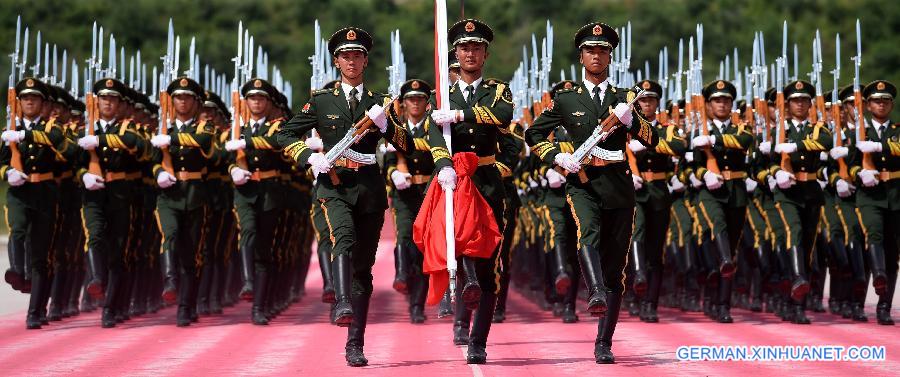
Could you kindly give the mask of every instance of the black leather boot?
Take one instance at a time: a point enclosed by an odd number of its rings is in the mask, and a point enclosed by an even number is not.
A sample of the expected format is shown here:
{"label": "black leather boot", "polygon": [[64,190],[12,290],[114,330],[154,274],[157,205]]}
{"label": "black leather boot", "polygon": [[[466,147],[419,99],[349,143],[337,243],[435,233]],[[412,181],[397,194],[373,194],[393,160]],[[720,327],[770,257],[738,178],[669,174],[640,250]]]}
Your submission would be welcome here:
{"label": "black leather boot", "polygon": [[85,255],[86,259],[87,277],[88,281],[85,288],[87,293],[95,300],[99,300],[103,299],[104,293],[104,282],[107,276],[107,271],[104,262],[104,256],[97,250],[93,248],[89,248]]}
{"label": "black leather boot", "polygon": [[122,286],[121,281],[121,271],[111,270],[110,269],[107,281],[105,296],[105,300],[101,317],[101,328],[111,328],[116,326],[117,322],[116,318],[118,306],[116,298],[119,297]]}
{"label": "black leather boot", "polygon": [[340,327],[349,327],[354,318],[354,313],[351,301],[351,287],[352,283],[351,276],[351,271],[352,267],[349,255],[345,254],[341,254],[334,257],[332,261],[333,283],[335,289],[336,301],[333,316],[333,322]]}
{"label": "black leather boot", "polygon": [[879,296],[878,303],[876,307],[876,316],[878,324],[883,325],[894,325],[894,321],[891,316],[891,310],[893,298],[895,292],[897,276],[897,272],[895,271],[887,276],[886,281],[887,285],[883,294]]}
{"label": "black leather boot", "polygon": [[659,300],[660,290],[662,282],[662,274],[661,267],[650,269],[649,273],[648,290],[645,299],[646,306],[647,306],[643,321],[649,323],[655,323],[659,322],[659,319],[657,311]]}
{"label": "black leather boot", "polygon": [[252,249],[248,244],[240,248],[241,264],[241,268],[243,283],[239,295],[240,299],[247,301],[252,301],[254,293],[253,279],[254,277],[254,254]]}
{"label": "black leather boot", "polygon": [[[793,282],[792,282],[790,294],[791,298],[795,301],[800,301],[804,300],[806,295],[810,289],[810,284],[807,279],[806,272],[806,254],[802,247],[798,246],[794,246],[788,250],[790,259],[790,264]],[[795,317],[797,312],[794,309]]]}
{"label": "black leather boot", "polygon": [[349,366],[354,367],[360,367],[368,365],[368,361],[363,353],[365,333],[367,322],[367,317],[371,295],[367,294],[360,294],[353,297],[352,304],[354,314],[348,330],[348,336],[345,348],[346,353],[345,358]]}
{"label": "black leather boot", "polygon": [[607,311],[608,304],[607,301],[607,293],[603,278],[603,274],[600,262],[600,257],[599,252],[590,246],[584,245],[578,252],[579,261],[586,285],[590,294],[588,301],[588,310],[592,316],[600,316]]}
{"label": "black leather boot", "polygon": [[323,285],[322,302],[329,303],[335,303],[335,290],[333,284],[333,278],[331,256],[330,251],[325,248],[319,248],[317,249],[319,264],[323,280]]}
{"label": "black leather boot", "polygon": [[810,324],[811,322],[805,314],[805,307],[804,303],[799,303],[795,301],[792,304],[793,315],[790,321],[795,324]]}
{"label": "black leather boot", "polygon": [[645,253],[646,253],[643,242],[636,242],[632,242],[632,249],[629,254],[630,262],[634,270],[634,275],[632,287],[638,298],[643,298],[646,293],[648,282],[648,276]]}
{"label": "black leather boot", "polygon": [[196,310],[199,315],[209,315],[210,289],[212,283],[213,273],[212,265],[207,261],[201,269],[199,282],[197,290],[197,305]]}
{"label": "black leather boot", "polygon": [[490,330],[492,317],[496,300],[496,295],[492,292],[484,292],[481,296],[478,308],[474,314],[471,333],[469,337],[467,355],[467,364],[484,364],[487,358],[486,349],[486,343]]}
{"label": "black leather boot", "polygon": [[719,323],[732,323],[733,319],[730,313],[731,303],[731,296],[733,281],[732,279],[721,279],[719,286],[718,308],[715,312],[716,316],[715,320]]}
{"label": "black leather boot", "polygon": [[267,295],[264,293],[268,286],[268,272],[266,267],[258,266],[256,268],[254,280],[254,289],[258,290],[253,294],[253,304],[251,310],[251,320],[254,325],[269,325],[269,320],[266,316],[264,310],[266,304],[265,300]]}
{"label": "black leather boot", "polygon": [[9,239],[8,244],[8,254],[10,266],[5,272],[5,281],[15,290],[22,291],[25,284],[25,272],[24,257],[25,249],[23,244],[12,239]]}
{"label": "black leather boot", "polygon": [[41,312],[42,296],[47,288],[47,278],[44,274],[32,269],[31,274],[31,295],[29,299],[29,306],[26,318],[26,329],[40,329],[42,325],[41,317]]}
{"label": "black leather boot", "polygon": [[409,293],[409,285],[408,280],[409,276],[408,271],[410,263],[408,254],[409,250],[404,246],[400,244],[397,244],[394,249],[394,257],[395,277],[392,286],[394,290],[404,295]]}
{"label": "black leather boot", "polygon": [[193,321],[193,309],[197,303],[193,299],[194,286],[196,278],[193,272],[184,272],[180,274],[178,290],[178,302],[179,302],[177,314],[176,325],[179,327],[188,327]]}
{"label": "black leather boot", "polygon": [[61,321],[63,317],[62,313],[67,299],[64,294],[66,293],[65,287],[66,275],[66,268],[55,268],[50,290],[50,296],[51,300],[47,317],[51,321]]}
{"label": "black leather boot", "polygon": [[865,269],[865,260],[863,246],[864,245],[858,242],[852,241],[847,246],[848,259],[852,278],[852,295],[856,296],[865,295],[868,287],[867,273]]}
{"label": "black leather boot", "polygon": [[454,315],[454,312],[449,290],[445,292],[445,293],[439,305],[438,314],[438,318],[442,318]]}
{"label": "black leather boot", "polygon": [[728,234],[724,232],[721,232],[716,235],[715,243],[718,250],[719,262],[719,270],[720,274],[723,279],[730,279],[734,274],[736,270],[736,266],[735,266]]}
{"label": "black leather boot", "polygon": [[428,291],[428,277],[425,275],[420,273],[416,273],[408,277],[411,283],[410,299],[410,317],[411,323],[424,323],[427,318],[425,317],[424,309]]}
{"label": "black leather boot", "polygon": [[572,280],[570,274],[571,268],[568,264],[568,258],[565,245],[560,244],[556,244],[553,250],[553,255],[555,262],[556,272],[554,282],[554,284],[557,294],[564,295],[572,284]]}
{"label": "black leather boot", "polygon": [[463,283],[460,297],[468,310],[474,310],[478,307],[482,293],[481,287],[478,282],[477,273],[474,260],[472,258],[463,256],[459,258],[459,265],[461,266]]}
{"label": "black leather boot", "polygon": [[595,342],[594,354],[596,363],[601,364],[610,364],[615,363],[615,357],[611,350],[612,343],[612,339],[618,319],[622,298],[621,293],[615,292],[607,292],[608,309],[605,314],[600,320],[598,324],[598,333]]}
{"label": "black leather boot", "polygon": [[882,244],[878,243],[868,244],[870,260],[870,264],[869,264],[872,274],[872,285],[877,295],[880,296],[884,295],[887,289],[888,282],[886,270],[885,250]]}
{"label": "black leather boot", "polygon": [[178,299],[178,269],[175,263],[174,253],[171,249],[160,254],[160,261],[164,279],[162,294],[161,295],[162,299],[166,305],[172,305],[176,303]]}

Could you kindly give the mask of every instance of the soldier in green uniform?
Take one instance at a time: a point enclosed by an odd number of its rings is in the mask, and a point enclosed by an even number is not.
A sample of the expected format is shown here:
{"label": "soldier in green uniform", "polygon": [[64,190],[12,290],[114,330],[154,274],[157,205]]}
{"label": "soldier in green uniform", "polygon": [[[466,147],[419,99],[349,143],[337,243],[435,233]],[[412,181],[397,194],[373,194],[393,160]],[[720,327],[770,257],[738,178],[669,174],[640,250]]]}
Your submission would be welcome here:
{"label": "soldier in green uniform", "polygon": [[[632,172],[632,179],[637,202],[632,239],[632,260],[635,270],[635,284],[637,286],[640,274],[646,276],[646,294],[641,298],[640,318],[646,322],[658,322],[657,309],[663,273],[663,249],[666,242],[666,231],[669,224],[672,200],[667,183],[673,175],[675,167],[671,157],[682,155],[687,147],[684,138],[678,135],[676,127],[659,123],[656,118],[662,88],[658,83],[648,80],[637,83],[647,94],[638,100],[638,104],[658,136],[659,142],[653,150],[649,149],[636,139],[629,141],[629,147],[637,160],[638,172]],[[635,291],[640,290],[635,286]]]}
{"label": "soldier in green uniform", "polygon": [[[265,315],[267,284],[274,282],[268,279],[275,262],[273,252],[276,226],[283,203],[279,169],[280,149],[276,140],[276,135],[280,122],[271,122],[267,121],[276,91],[267,81],[257,78],[249,81],[242,86],[241,91],[250,113],[249,122],[242,127],[241,138],[227,141],[224,148],[231,152],[240,151],[236,160],[229,170],[235,186],[235,206],[240,232],[240,247],[242,258],[247,265],[244,269],[247,275],[244,280],[250,284],[251,292],[242,292],[242,296],[250,294],[253,301],[251,316],[253,323],[257,325],[267,325],[268,321]],[[252,264],[253,277],[251,279],[249,268]]]}
{"label": "soldier in green uniform", "polygon": [[[578,230],[578,256],[584,278],[589,291],[588,310],[593,316],[603,316],[598,325],[594,354],[597,363],[615,363],[611,347],[624,289],[623,278],[629,246],[635,207],[635,197],[630,170],[623,154],[629,135],[650,149],[658,145],[658,136],[644,117],[625,103],[635,95],[631,90],[613,87],[607,79],[612,50],[618,46],[619,36],[614,29],[603,23],[596,22],[582,26],[575,36],[574,44],[585,73],[585,80],[575,88],[558,91],[551,107],[543,111],[526,133],[526,141],[538,157],[546,164],[555,164],[570,173],[567,177],[567,196]],[[563,153],[546,138],[552,130],[562,125],[571,137],[575,148],[579,148],[604,119],[611,115],[617,117],[618,127],[596,146],[584,161],[578,161],[569,153]]]}
{"label": "soldier in green uniform", "polygon": [[[707,102],[706,111],[714,118],[708,123],[709,134],[696,136],[692,139],[694,161],[698,167],[694,174],[696,179],[704,181],[705,187],[699,190],[697,205],[703,231],[703,239],[711,241],[703,251],[712,263],[708,268],[714,272],[718,272],[718,292],[713,292],[711,313],[713,318],[721,323],[731,323],[733,320],[730,314],[731,284],[735,269],[733,256],[738,245],[746,218],[747,194],[745,180],[747,176],[746,157],[747,151],[753,142],[752,131],[742,124],[732,124],[730,118],[733,100],[736,95],[736,90],[732,83],[722,80],[717,80],[707,85],[702,92]],[[708,170],[709,163],[704,148],[709,148],[716,164],[720,169],[719,173]]]}
{"label": "soldier in green uniform", "polygon": [[[335,301],[335,293],[333,285],[333,277],[331,267],[331,254],[332,246],[327,222],[323,211],[316,198],[316,189],[314,188],[312,194],[314,203],[313,204],[310,213],[317,243],[317,252],[318,260],[323,282],[322,302],[330,304],[333,309]],[[322,152],[323,148],[322,139],[314,134],[306,138],[305,143],[312,150],[316,152]],[[340,88],[341,81],[335,80],[323,86],[320,90],[332,90]],[[319,184],[316,180],[314,184]]]}
{"label": "soldier in green uniform", "polygon": [[[207,221],[208,226],[206,233],[204,249],[208,262],[202,267],[198,296],[198,314],[222,314],[222,292],[224,288],[226,269],[225,260],[230,255],[228,245],[229,238],[222,236],[228,233],[233,225],[232,213],[233,203],[233,196],[229,182],[226,178],[230,157],[223,148],[224,140],[216,137],[215,157],[211,159],[206,180],[208,214]],[[230,112],[217,94],[205,90],[205,97],[199,118],[213,125],[218,130],[229,129]],[[219,135],[227,137],[228,132],[223,132]]]}
{"label": "soldier in green uniform", "polygon": [[[413,147],[413,141],[404,127],[395,125],[396,115],[389,123],[387,116],[390,99],[382,94],[375,94],[364,86],[363,76],[373,38],[364,30],[352,26],[337,31],[329,39],[328,47],[341,74],[341,85],[333,89],[315,91],[298,115],[282,126],[277,135],[278,144],[296,164],[311,165],[318,184],[316,196],[327,222],[332,243],[332,265],[336,303],[332,317],[338,326],[349,327],[345,358],[350,366],[365,366],[368,362],[363,353],[365,328],[372,290],[372,269],[387,203],[385,186],[373,155],[382,136],[403,153]],[[326,150],[334,147],[366,115],[377,129],[369,131],[350,149],[345,150],[336,161],[328,161],[325,154],[313,152],[301,138],[314,129],[318,132]]]}
{"label": "soldier in green uniform", "polygon": [[900,191],[900,150],[900,126],[891,123],[890,117],[897,91],[895,85],[883,80],[876,80],[865,87],[863,93],[871,118],[866,126],[865,140],[856,142],[856,148],[861,152],[853,162],[849,175],[857,177],[857,215],[862,225],[868,247],[869,263],[872,273],[872,284],[879,298],[876,310],[876,321],[882,325],[894,325],[890,311],[895,290],[898,267],[898,242],[896,235],[900,232],[897,207]]}
{"label": "soldier in green uniform", "polygon": [[[456,173],[452,166],[451,158],[441,131],[442,127],[452,127],[452,153],[474,152],[478,157],[478,167],[472,177],[475,186],[492,209],[498,230],[504,231],[504,202],[507,197],[500,172],[496,166],[500,130],[508,127],[512,119],[512,96],[507,84],[496,80],[483,80],[483,67],[488,55],[488,47],[494,36],[493,30],[483,22],[473,19],[466,19],[458,22],[449,28],[448,35],[460,65],[460,77],[449,91],[449,108],[436,110],[432,114],[432,119],[441,127],[430,127],[428,137],[437,171],[437,180],[445,190],[455,188]],[[486,362],[486,344],[500,287],[501,269],[499,260],[500,244],[488,259],[464,257],[458,258],[463,282],[457,292],[459,298],[454,321],[454,344],[464,343],[468,344],[467,363],[482,364]],[[474,310],[474,322],[470,319]]]}
{"label": "soldier in green uniform", "polygon": [[414,141],[414,147],[409,155],[396,151],[387,153],[385,157],[386,175],[393,188],[391,191],[392,209],[396,230],[395,264],[397,272],[393,287],[397,290],[399,281],[408,288],[410,322],[415,323],[423,323],[426,319],[424,307],[428,289],[428,278],[423,272],[423,255],[412,241],[412,227],[424,199],[427,186],[431,179],[435,169],[430,148],[426,138],[428,128],[433,127],[426,113],[431,90],[431,86],[423,80],[413,79],[402,84],[400,91],[404,112],[403,121]]}
{"label": "soldier in green uniform", "polygon": [[[128,178],[127,170],[136,163],[144,142],[143,137],[120,118],[126,88],[124,84],[112,78],[98,80],[93,86],[93,90],[98,99],[98,122],[94,126],[94,135],[88,135],[85,129],[78,141],[79,146],[84,150],[81,154],[79,175],[85,187],[83,199],[83,213],[87,236],[88,270],[92,284],[102,283],[100,292],[89,290],[91,294],[98,297],[105,295],[104,309],[100,324],[105,328],[113,327],[117,324],[116,317],[122,315],[123,300],[127,300],[125,274],[126,255],[131,227],[131,206],[136,187],[133,180]],[[99,163],[99,171],[90,168],[95,163]]]}
{"label": "soldier in green uniform", "polygon": [[173,290],[172,278],[177,274],[177,294],[178,306],[176,324],[180,327],[188,326],[197,320],[196,305],[197,295],[197,269],[202,267],[201,253],[206,206],[206,200],[203,179],[213,151],[215,131],[212,125],[197,118],[204,98],[202,86],[190,78],[179,76],[168,85],[167,92],[172,99],[174,122],[166,125],[169,129],[166,135],[158,134],[151,138],[151,145],[169,154],[171,162],[160,152],[153,173],[161,190],[157,200],[157,219],[162,235],[162,253],[167,279],[164,295]]}
{"label": "soldier in green uniform", "polygon": [[[42,116],[48,96],[47,86],[36,78],[25,78],[15,85],[16,100],[22,115],[17,121],[17,130],[7,130],[2,133],[2,139],[5,143],[0,148],[0,175],[10,184],[6,200],[6,219],[10,234],[8,244],[11,268],[6,272],[6,281],[19,290],[29,290],[25,276],[30,274],[30,298],[25,325],[29,329],[39,329],[46,321],[46,300],[50,286],[48,265],[51,236],[54,230],[59,187],[54,179],[57,150],[61,149],[65,140],[61,128],[48,123]],[[14,148],[18,154],[18,161],[13,158]]]}
{"label": "soldier in green uniform", "polygon": [[[790,259],[790,265],[793,282],[791,287],[792,311],[792,322],[796,324],[809,324],[809,320],[805,315],[805,297],[810,288],[807,274],[811,251],[814,247],[821,210],[824,200],[822,188],[817,181],[817,176],[821,166],[820,153],[831,149],[832,143],[831,132],[821,123],[810,125],[808,119],[814,87],[809,82],[797,81],[788,84],[784,89],[788,107],[785,116],[789,117],[784,124],[785,137],[783,141],[776,139],[770,172],[774,175],[777,185],[774,195],[776,209],[785,229],[785,239],[777,241],[785,245]],[[785,163],[784,158],[789,156],[790,160]]]}

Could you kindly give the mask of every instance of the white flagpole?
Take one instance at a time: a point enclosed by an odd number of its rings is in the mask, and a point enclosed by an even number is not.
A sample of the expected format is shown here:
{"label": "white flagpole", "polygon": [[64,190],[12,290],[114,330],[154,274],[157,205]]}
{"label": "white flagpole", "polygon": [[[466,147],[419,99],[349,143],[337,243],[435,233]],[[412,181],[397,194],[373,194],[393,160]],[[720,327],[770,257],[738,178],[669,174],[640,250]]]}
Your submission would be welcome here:
{"label": "white flagpole", "polygon": [[[438,109],[448,109],[450,105],[449,100],[449,93],[448,56],[447,13],[446,0],[435,0],[435,53],[436,87]],[[445,219],[447,268],[450,276],[449,287],[451,301],[455,301],[457,266],[455,244],[455,226],[453,208],[453,190],[445,190]],[[451,126],[443,127],[443,136],[449,152],[452,157],[452,143]]]}

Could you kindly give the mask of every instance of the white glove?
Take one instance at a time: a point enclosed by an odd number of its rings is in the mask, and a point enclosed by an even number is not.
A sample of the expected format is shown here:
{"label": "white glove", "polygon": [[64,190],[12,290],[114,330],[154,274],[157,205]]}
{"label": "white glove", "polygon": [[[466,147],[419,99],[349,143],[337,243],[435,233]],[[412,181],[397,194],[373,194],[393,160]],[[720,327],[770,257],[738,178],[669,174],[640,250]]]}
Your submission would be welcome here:
{"label": "white glove", "polygon": [[540,186],[539,185],[535,180],[529,178],[528,181],[529,187],[533,189],[534,189]]}
{"label": "white glove", "polygon": [[704,185],[703,181],[697,178],[694,174],[690,174],[689,177],[692,187],[699,189]]}
{"label": "white glove", "polygon": [[225,145],[225,149],[230,152],[233,152],[238,150],[242,150],[246,148],[246,140],[244,139],[239,139],[235,140],[230,140],[226,141]]}
{"label": "white glove", "polygon": [[398,170],[394,170],[390,175],[390,177],[395,187],[399,190],[404,190],[410,187],[411,183],[410,179],[412,174],[402,172]]}
{"label": "white glove", "polygon": [[548,183],[548,181],[543,177],[541,177],[540,180],[540,186],[543,187],[547,187]]}
{"label": "white glove", "polygon": [[629,143],[628,145],[632,152],[637,153],[641,152],[647,149],[644,145],[637,140],[632,139]]}
{"label": "white glove", "polygon": [[[387,143],[385,149],[385,151],[386,153],[391,152],[396,152],[396,149],[393,144],[389,143]],[[383,143],[382,145],[384,145]]]}
{"label": "white glove", "polygon": [[0,136],[1,139],[2,137],[2,141],[9,143],[14,142],[21,142],[25,137],[25,130],[16,131],[8,130],[3,132]]}
{"label": "white glove", "polygon": [[856,144],[858,149],[864,153],[874,153],[882,151],[882,144],[878,142],[870,141],[861,141]]}
{"label": "white glove", "polygon": [[745,178],[745,182],[747,193],[751,193],[757,188],[758,184],[754,179],[747,177],[749,178]]}
{"label": "white glove", "polygon": [[765,155],[769,155],[771,152],[771,142],[767,141],[766,141],[759,143],[759,150]]}
{"label": "white glove", "polygon": [[687,162],[693,162],[694,158],[694,156],[692,151],[689,151],[685,153],[685,158]]}
{"label": "white glove", "polygon": [[165,171],[162,171],[157,178],[157,182],[160,188],[166,189],[172,186],[177,182],[176,178],[172,175]]}
{"label": "white glove", "polygon": [[444,126],[449,124],[456,123],[457,119],[457,110],[439,109],[432,112],[431,116],[434,121],[441,126]]}
{"label": "white glove", "polygon": [[566,183],[566,179],[564,175],[561,174],[554,169],[548,169],[545,175],[549,185],[552,188],[558,188],[562,186],[562,184]]}
{"label": "white glove", "polygon": [[643,187],[643,183],[644,181],[640,176],[633,174],[632,173],[632,177],[633,185],[635,190],[639,190]]}
{"label": "white glove", "polygon": [[674,176],[669,180],[671,191],[674,192],[680,192],[684,190],[685,189],[685,185],[676,177],[678,176]]}
{"label": "white glove", "polygon": [[716,140],[716,136],[714,135],[708,135],[709,143],[710,147],[715,146]]}
{"label": "white glove", "polygon": [[314,151],[319,152],[323,151],[323,144],[322,139],[318,137],[313,136],[306,139],[305,143],[308,147]]}
{"label": "white glove", "polygon": [[780,143],[775,145],[774,150],[777,153],[789,153],[787,154],[793,153],[797,151],[797,144],[793,143]]}
{"label": "white glove", "polygon": [[441,169],[437,175],[438,181],[442,188],[446,191],[451,191],[455,190],[456,186],[457,176],[454,168],[448,166]]}
{"label": "white glove", "polygon": [[715,190],[719,188],[723,185],[724,179],[721,175],[716,174],[708,170],[703,176],[704,181],[706,185],[709,190]]}
{"label": "white glove", "polygon": [[156,134],[158,135],[154,135],[151,139],[151,143],[154,147],[159,148],[164,148],[169,146],[171,141],[171,136],[167,135],[166,135]]}
{"label": "white glove", "polygon": [[579,171],[581,167],[579,162],[575,159],[573,155],[569,153],[559,153],[554,157],[554,162],[570,173],[575,173]]}
{"label": "white glove", "polygon": [[822,180],[817,180],[817,182],[820,186],[820,188],[824,189],[827,184],[828,183]]}
{"label": "white glove", "polygon": [[844,198],[848,197],[852,194],[853,186],[843,179],[839,179],[835,184],[837,193],[839,197]]}
{"label": "white glove", "polygon": [[849,151],[847,147],[841,146],[836,146],[838,147],[834,147],[829,151],[829,155],[830,155],[832,159],[837,160],[839,159],[847,156]]}
{"label": "white glove", "polygon": [[627,127],[630,127],[632,123],[632,110],[630,106],[625,103],[620,103],[612,110],[621,123]]}
{"label": "white glove", "polygon": [[820,161],[827,161],[828,159],[828,153],[827,153],[823,151],[821,152],[820,153],[820,158],[819,156]]}
{"label": "white glove", "polygon": [[88,135],[78,139],[78,144],[82,149],[87,150],[94,150],[99,144],[99,137],[92,135]]}
{"label": "white glove", "polygon": [[795,184],[795,176],[789,172],[782,170],[778,170],[775,175],[775,179],[779,188],[782,189],[787,189]]}
{"label": "white glove", "polygon": [[711,141],[710,137],[703,135],[699,135],[701,136],[697,136],[692,139],[692,143],[693,147],[702,147],[709,146]]}
{"label": "white glove", "polygon": [[104,182],[103,178],[97,175],[89,173],[85,173],[82,177],[82,180],[86,189],[92,191],[105,188]]}
{"label": "white glove", "polygon": [[12,186],[20,186],[25,183],[27,179],[27,175],[13,168],[9,168],[7,171],[7,182]]}
{"label": "white glove", "polygon": [[238,186],[242,185],[247,183],[252,174],[248,171],[239,167],[234,167],[230,172],[232,179],[233,183]]}
{"label": "white glove", "polygon": [[379,129],[382,133],[386,133],[387,124],[384,109],[382,106],[376,104],[367,110],[366,114],[373,122]]}
{"label": "white glove", "polygon": [[310,155],[308,162],[312,168],[313,175],[316,176],[321,173],[327,173],[331,168],[331,167],[323,153],[318,152]]}
{"label": "white glove", "polygon": [[858,174],[862,182],[864,187],[873,187],[879,183],[876,177],[877,172],[874,170],[861,170]]}
{"label": "white glove", "polygon": [[773,176],[769,175],[768,177],[767,175],[767,183],[770,189],[770,191],[774,191],[777,185],[777,182]]}

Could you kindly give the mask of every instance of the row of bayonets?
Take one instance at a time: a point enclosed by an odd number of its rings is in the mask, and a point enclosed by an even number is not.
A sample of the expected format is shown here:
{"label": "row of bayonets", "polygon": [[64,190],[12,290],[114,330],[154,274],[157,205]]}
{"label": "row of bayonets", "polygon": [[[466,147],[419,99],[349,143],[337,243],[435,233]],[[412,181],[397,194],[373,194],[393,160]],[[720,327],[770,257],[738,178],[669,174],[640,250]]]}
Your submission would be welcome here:
{"label": "row of bayonets", "polygon": [[[58,47],[42,41],[41,31],[36,33],[34,66],[28,66],[30,28],[22,25],[20,15],[17,19],[14,50],[10,57],[12,66],[8,79],[8,87],[12,87],[26,76],[35,77],[51,85],[68,88],[73,97],[80,98],[89,94],[95,81],[105,78],[116,78],[135,90],[149,96],[152,102],[159,102],[160,94],[175,77],[186,76],[198,82],[202,82],[205,89],[219,95],[227,106],[233,106],[230,96],[225,94],[239,89],[238,85],[256,76],[269,81],[287,97],[290,106],[293,86],[285,80],[277,66],[270,66],[268,55],[262,48],[254,43],[253,37],[239,24],[239,50],[235,65],[235,75],[231,81],[227,80],[226,75],[218,72],[207,64],[201,72],[200,56],[196,47],[196,39],[192,36],[188,54],[188,65],[186,70],[179,72],[179,65],[181,61],[181,45],[180,36],[175,35],[173,21],[169,21],[165,56],[161,57],[162,69],[152,66],[152,75],[148,76],[148,65],[142,60],[142,52],[138,50],[127,56],[125,46],[117,46],[115,37],[111,32],[108,36],[108,44],[104,46],[106,39],[104,27],[94,22],[92,28],[91,57],[84,62],[85,66],[80,68],[77,60],[68,56],[67,50],[62,50],[62,60],[58,59]],[[32,74],[27,75],[29,67]]]}
{"label": "row of bayonets", "polygon": [[[719,63],[719,72],[715,79],[730,81],[736,86],[738,96],[733,104],[733,112],[739,112],[737,99],[742,99],[751,107],[755,100],[765,100],[765,92],[772,85],[780,92],[787,82],[801,79],[798,57],[798,44],[793,44],[793,70],[789,70],[788,49],[788,29],[786,20],[783,24],[782,52],[771,64],[766,60],[764,36],[761,31],[755,32],[752,50],[752,65],[741,68],[737,47]],[[549,78],[552,63],[553,37],[552,25],[547,20],[547,33],[538,49],[536,36],[532,33],[531,54],[529,55],[527,46],[523,46],[523,58],[514,73],[510,85],[514,98],[515,110],[514,119],[524,119],[527,127],[530,119],[529,108],[535,106],[534,114],[540,113],[540,104],[552,85]],[[669,51],[667,46],[659,51],[656,79],[663,89],[660,105],[664,106],[670,101],[686,101],[701,94],[703,85],[703,24],[697,24],[696,34],[689,37],[687,67],[684,58],[684,39],[679,39],[678,50],[677,71],[669,73]],[[649,61],[645,61],[643,70],[630,71],[632,44],[632,29],[630,23],[616,30],[620,36],[620,47],[614,50],[609,70],[609,82],[621,87],[630,87],[644,79],[653,79]],[[818,30],[812,44],[813,62],[811,71],[807,74],[809,82],[815,87],[817,97],[823,96],[823,83],[821,75],[824,68],[821,36]],[[831,103],[837,103],[840,69],[840,33],[835,38],[836,53],[834,70],[830,71],[833,77]],[[860,91],[859,70],[861,63],[861,45],[860,22],[856,21],[856,55],[851,58],[855,64],[854,89]],[[692,131],[697,133],[695,125],[699,117],[689,115],[686,119]],[[824,108],[816,108],[817,119],[825,119]],[[569,79],[577,79],[575,66],[571,65]],[[763,125],[765,120],[755,113],[754,120],[757,125]],[[560,81],[567,79],[565,70],[560,69]],[[784,114],[776,114],[779,125]],[[858,114],[854,114],[854,119],[861,119]]]}

